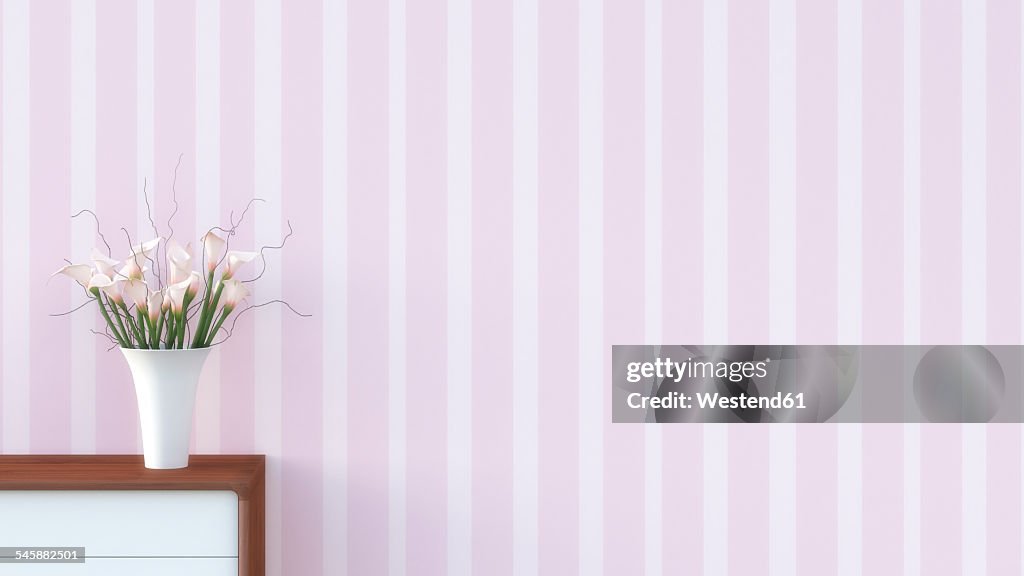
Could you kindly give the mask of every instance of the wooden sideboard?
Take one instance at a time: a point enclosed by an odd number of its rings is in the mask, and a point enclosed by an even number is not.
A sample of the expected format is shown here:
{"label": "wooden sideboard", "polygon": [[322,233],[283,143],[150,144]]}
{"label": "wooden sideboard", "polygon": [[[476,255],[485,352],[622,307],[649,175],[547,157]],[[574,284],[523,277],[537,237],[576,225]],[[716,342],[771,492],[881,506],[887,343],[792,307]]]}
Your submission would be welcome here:
{"label": "wooden sideboard", "polygon": [[32,456],[0,455],[0,549],[84,547],[84,563],[43,563],[0,557],[0,574],[48,574],[58,575],[173,574],[265,576],[265,458],[261,455],[192,455],[189,468],[174,470],[151,470],[144,468],[141,455],[46,455]]}

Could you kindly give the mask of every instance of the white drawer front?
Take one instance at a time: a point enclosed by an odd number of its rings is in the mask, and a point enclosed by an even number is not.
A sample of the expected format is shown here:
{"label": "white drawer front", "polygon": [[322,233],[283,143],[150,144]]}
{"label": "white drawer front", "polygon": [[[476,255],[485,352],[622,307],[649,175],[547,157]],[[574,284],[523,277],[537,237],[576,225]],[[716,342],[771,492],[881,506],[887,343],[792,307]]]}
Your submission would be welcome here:
{"label": "white drawer front", "polygon": [[203,558],[205,559],[91,559],[79,564],[48,564],[26,565],[0,564],[0,576],[187,576],[238,576],[238,559]]}
{"label": "white drawer front", "polygon": [[[0,491],[0,546],[49,547],[85,547],[86,558],[99,556],[132,557],[156,556],[173,557],[238,557],[238,498],[234,491],[41,491]],[[54,574],[91,574],[95,572],[74,572],[83,564],[47,565],[65,570]],[[0,574],[5,574],[9,565],[0,564]],[[157,574],[165,572],[135,572]]]}

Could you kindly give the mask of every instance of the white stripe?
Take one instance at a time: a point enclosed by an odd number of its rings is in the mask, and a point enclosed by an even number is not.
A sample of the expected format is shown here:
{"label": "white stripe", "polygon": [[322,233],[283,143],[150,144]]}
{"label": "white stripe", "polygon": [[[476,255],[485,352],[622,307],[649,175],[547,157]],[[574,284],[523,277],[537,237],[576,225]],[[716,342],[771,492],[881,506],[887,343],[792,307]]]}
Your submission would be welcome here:
{"label": "white stripe", "polygon": [[796,545],[795,541],[796,525],[796,425],[788,423],[781,423],[769,426],[769,562],[770,574],[775,575],[795,574],[796,570]]}
{"label": "white stripe", "polygon": [[858,575],[862,573],[862,513],[863,509],[862,482],[862,425],[858,423],[838,424],[837,437],[837,453],[841,455],[837,460],[838,530],[838,571],[840,575]]}
{"label": "white stripe", "polygon": [[136,235],[148,238],[152,231],[145,203],[141,196],[144,181],[148,182],[147,191],[154,210],[156,193],[154,182],[154,131],[154,63],[155,53],[154,44],[155,10],[153,0],[140,0],[137,6],[137,15],[136,40],[137,44],[136,65],[136,188],[132,191],[139,194],[136,204]]}
{"label": "white stripe", "polygon": [[579,428],[580,437],[579,454],[579,565],[581,574],[596,575],[603,572],[603,481],[604,471],[603,457],[604,407],[607,390],[605,375],[603,267],[604,240],[603,233],[603,54],[603,6],[599,0],[582,0],[579,5],[580,46],[579,93],[579,180],[580,184],[579,213],[580,238],[579,287],[579,363]]}
{"label": "white stripe", "polygon": [[987,457],[986,428],[984,424],[965,424],[961,426],[962,432],[962,534],[962,566],[964,576],[987,574],[987,528],[986,517],[987,495]]}
{"label": "white stripe", "polygon": [[[96,27],[95,0],[82,0],[71,3],[71,88],[73,96],[71,100],[71,211],[76,213],[83,209],[95,210],[96,170]],[[89,329],[99,329],[95,304],[70,317],[71,330],[76,337],[71,338],[71,445],[73,453],[94,453],[96,449],[96,399],[95,395],[96,371],[96,341],[89,336]],[[72,262],[87,262],[91,247],[97,243],[95,223],[86,213],[74,221],[71,232]],[[83,302],[86,298],[80,286],[71,282],[72,303]]]}
{"label": "white stripe", "polygon": [[11,0],[3,3],[3,144],[2,173],[3,189],[2,200],[3,272],[2,276],[3,342],[3,383],[2,406],[4,453],[26,453],[29,448],[29,313],[30,283],[24,280],[29,277],[29,253],[28,248],[30,208],[29,203],[29,8],[26,0]]}
{"label": "white stripe", "polygon": [[[281,9],[280,0],[256,0],[255,9],[255,196],[264,199],[269,207],[281,207]],[[281,430],[282,366],[281,309],[270,305],[253,316],[255,340],[255,441],[257,449],[268,456],[266,504],[268,518],[281,518],[281,474],[280,459],[282,451]],[[281,239],[280,217],[275,210],[256,210],[254,214],[256,245],[276,245]],[[268,522],[266,531],[267,574],[275,576],[282,574],[281,540],[282,534],[280,522]],[[256,288],[260,302],[278,298],[281,294],[281,268],[274,254],[269,254],[267,271]]]}
{"label": "white stripe", "polygon": [[[769,7],[769,192],[769,243],[770,247],[769,296],[769,333],[773,344],[789,344],[795,342],[796,245],[795,228],[796,203],[795,196],[795,0],[771,0]],[[772,575],[794,574],[796,567],[795,512],[796,508],[795,473],[795,428],[787,423],[769,427],[769,568]]]}
{"label": "white stripe", "polygon": [[389,575],[400,576],[406,574],[406,433],[406,387],[407,383],[406,344],[406,133],[406,0],[390,0],[389,5],[389,234],[389,399],[388,431],[389,449]]}
{"label": "white stripe", "polygon": [[[838,142],[837,172],[838,180],[838,300],[839,304],[838,339],[842,344],[860,344],[862,339],[862,34],[862,9],[860,0],[840,0],[838,7]],[[838,567],[840,575],[856,575],[862,572],[862,535],[863,517],[862,494],[862,428],[860,424],[842,424],[837,431],[838,452],[843,455],[837,463],[838,525]],[[851,398],[850,402],[857,403],[860,398]],[[859,389],[853,393],[859,396]]]}
{"label": "white stripe", "polygon": [[447,340],[448,410],[447,430],[448,446],[448,513],[447,536],[449,575],[469,575],[472,569],[472,453],[472,419],[471,358],[472,350],[471,301],[471,253],[472,235],[471,184],[471,0],[451,0],[448,4],[447,84],[448,92],[447,113],[448,245]]}
{"label": "white stripe", "polygon": [[[196,230],[202,233],[220,223],[220,0],[209,0],[196,3]],[[219,350],[215,350],[208,358],[203,370],[199,384],[195,418],[196,447],[198,452],[220,453],[220,373],[221,359]],[[149,233],[140,232],[140,238],[149,237]]]}
{"label": "white stripe", "polygon": [[[727,49],[728,19],[726,3],[711,0],[704,4],[704,125],[704,344],[726,344],[728,312],[726,303],[727,285],[727,126]],[[728,428],[722,424],[704,425],[704,473],[703,477],[704,503],[703,513],[704,529],[704,574],[709,575],[725,575],[728,569],[728,470],[726,454],[728,447]]]}
{"label": "white stripe", "polygon": [[769,136],[769,185],[770,195],[769,212],[770,224],[769,228],[770,262],[769,291],[771,305],[769,309],[771,342],[775,344],[795,343],[796,293],[796,272],[795,125],[795,0],[771,0],[769,8]]}
{"label": "white stripe", "polygon": [[525,0],[513,2],[513,318],[513,573],[517,576],[537,575],[538,567],[538,296],[538,198],[537,194],[538,148],[538,54],[537,0]]}
{"label": "white stripe", "polygon": [[[904,208],[904,344],[917,344],[920,340],[920,189],[920,0],[905,0],[904,5]],[[904,424],[904,536],[904,574],[908,576],[919,575],[921,563],[920,488],[920,426],[916,424]]]}
{"label": "white stripe", "polygon": [[[645,30],[644,61],[645,83],[644,89],[645,107],[645,203],[644,236],[645,278],[645,339],[647,344],[659,345],[662,335],[662,72],[662,0],[645,0]],[[659,576],[662,572],[662,433],[658,425],[645,427],[644,516],[645,570],[646,576]]]}
{"label": "white stripe", "polygon": [[[330,296],[324,298],[323,321],[323,372],[325,381],[322,392],[323,446],[323,573],[344,576],[347,572],[348,545],[347,480],[347,368],[348,364],[347,279],[347,167],[347,3],[339,0],[324,0],[323,55],[323,218],[324,246],[329,246],[330,262],[325,262],[323,294]],[[398,359],[392,354],[392,371]]]}
{"label": "white stripe", "polygon": [[963,336],[966,343],[983,343],[986,335],[986,245],[987,241],[986,178],[987,143],[986,134],[986,3],[962,0],[962,145],[962,306]]}

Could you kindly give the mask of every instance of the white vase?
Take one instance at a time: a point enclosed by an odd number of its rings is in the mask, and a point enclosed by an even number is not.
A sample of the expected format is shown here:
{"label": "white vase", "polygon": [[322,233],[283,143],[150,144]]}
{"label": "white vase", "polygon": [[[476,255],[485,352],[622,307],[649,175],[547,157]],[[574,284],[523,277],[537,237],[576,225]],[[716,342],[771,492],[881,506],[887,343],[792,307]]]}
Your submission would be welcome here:
{"label": "white vase", "polygon": [[153,469],[170,469],[188,467],[189,449],[197,385],[210,348],[163,350],[128,349],[121,348],[132,373],[137,398],[142,434],[145,467]]}

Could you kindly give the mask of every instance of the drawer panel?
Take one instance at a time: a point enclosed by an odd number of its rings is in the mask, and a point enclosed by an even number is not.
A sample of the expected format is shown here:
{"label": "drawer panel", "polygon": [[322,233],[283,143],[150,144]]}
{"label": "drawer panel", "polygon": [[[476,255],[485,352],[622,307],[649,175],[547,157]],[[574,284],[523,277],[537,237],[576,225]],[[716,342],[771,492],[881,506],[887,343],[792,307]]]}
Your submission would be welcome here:
{"label": "drawer panel", "polygon": [[229,559],[214,558],[192,559],[91,559],[79,564],[37,564],[33,565],[17,564],[0,564],[0,576],[180,576],[238,576],[238,560],[233,558]]}
{"label": "drawer panel", "polygon": [[[85,547],[87,559],[96,556],[161,556],[178,557],[215,556],[238,557],[238,498],[234,491],[150,490],[128,491],[12,491],[0,490],[0,546],[49,547]],[[66,570],[74,570],[83,564],[48,564]],[[94,573],[67,571],[59,574],[90,574]],[[0,563],[0,575],[9,566]]]}

